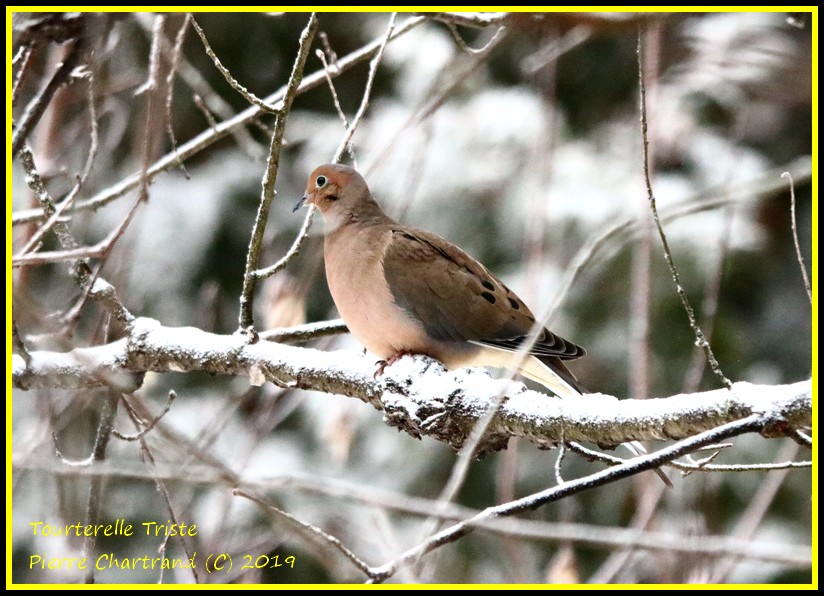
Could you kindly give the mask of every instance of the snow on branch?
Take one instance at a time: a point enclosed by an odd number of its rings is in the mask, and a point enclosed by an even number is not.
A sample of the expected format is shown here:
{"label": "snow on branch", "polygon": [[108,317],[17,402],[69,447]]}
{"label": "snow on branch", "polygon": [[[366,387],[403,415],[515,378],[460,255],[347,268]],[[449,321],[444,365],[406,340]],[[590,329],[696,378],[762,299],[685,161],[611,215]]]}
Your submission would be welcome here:
{"label": "snow on branch", "polygon": [[522,383],[492,379],[486,369],[445,370],[439,362],[423,356],[407,357],[387,368],[384,375],[375,379],[375,361],[350,351],[326,352],[265,341],[250,343],[244,335],[215,335],[192,327],[169,328],[150,318],[135,319],[128,337],[100,347],[80,348],[65,353],[32,351],[28,363],[16,353],[12,360],[13,386],[24,389],[42,386],[72,388],[109,386],[125,393],[139,389],[145,372],[205,372],[248,377],[254,386],[266,383],[355,397],[384,412],[384,421],[416,437],[430,436],[460,449],[481,417],[501,394],[505,396],[478,453],[504,449],[510,436],[524,437],[542,447],[561,441],[587,441],[602,445],[615,445],[632,440],[682,439],[730,422],[755,415],[762,417],[761,433],[767,436],[788,436],[812,424],[812,392],[811,379],[788,385],[766,386],[740,382],[726,389],[647,400],[621,400],[603,394],[592,394],[576,400],[561,400],[527,389]]}

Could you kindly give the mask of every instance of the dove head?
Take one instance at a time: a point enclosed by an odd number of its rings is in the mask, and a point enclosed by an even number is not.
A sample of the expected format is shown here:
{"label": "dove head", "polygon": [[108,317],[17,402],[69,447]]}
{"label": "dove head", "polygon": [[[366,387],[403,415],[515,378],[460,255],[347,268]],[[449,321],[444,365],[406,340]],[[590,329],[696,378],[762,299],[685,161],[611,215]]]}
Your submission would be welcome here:
{"label": "dove head", "polygon": [[295,207],[295,211],[304,204],[315,205],[323,215],[327,233],[349,222],[361,222],[373,219],[386,217],[373,198],[363,177],[353,168],[339,164],[327,164],[316,167],[308,178],[305,194]]}

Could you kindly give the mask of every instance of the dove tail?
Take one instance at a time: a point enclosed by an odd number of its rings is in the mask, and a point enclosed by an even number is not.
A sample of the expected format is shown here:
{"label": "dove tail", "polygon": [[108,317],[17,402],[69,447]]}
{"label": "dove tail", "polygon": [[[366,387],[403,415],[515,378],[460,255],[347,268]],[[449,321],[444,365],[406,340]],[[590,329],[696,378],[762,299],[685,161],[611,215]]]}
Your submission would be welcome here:
{"label": "dove tail", "polygon": [[537,357],[533,356],[524,362],[519,372],[525,376],[543,385],[560,397],[576,397],[589,392],[563,363],[559,358],[550,356]]}

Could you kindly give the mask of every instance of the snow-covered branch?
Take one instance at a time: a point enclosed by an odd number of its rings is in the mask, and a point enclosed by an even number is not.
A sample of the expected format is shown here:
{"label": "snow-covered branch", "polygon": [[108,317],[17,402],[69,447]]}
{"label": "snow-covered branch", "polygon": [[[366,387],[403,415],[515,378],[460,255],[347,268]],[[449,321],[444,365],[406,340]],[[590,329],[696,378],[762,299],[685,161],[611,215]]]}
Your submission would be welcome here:
{"label": "snow-covered branch", "polygon": [[528,389],[521,383],[492,379],[484,369],[445,370],[437,361],[424,357],[406,357],[386,369],[385,375],[376,379],[373,359],[347,351],[326,352],[264,341],[250,344],[244,335],[216,335],[193,328],[166,328],[153,319],[136,318],[128,337],[103,346],[76,349],[66,353],[31,351],[28,366],[22,357],[14,354],[12,370],[14,386],[25,389],[41,386],[70,388],[112,386],[123,392],[139,389],[144,372],[194,372],[248,376],[254,386],[269,381],[275,384],[355,397],[384,412],[384,421],[417,437],[430,436],[459,448],[467,438],[472,428],[500,393],[506,396],[479,451],[486,452],[504,448],[510,435],[524,437],[541,446],[559,441],[588,441],[604,445],[614,445],[631,440],[680,439],[758,413],[764,420],[763,434],[783,437],[812,424],[811,380],[771,387],[736,382],[729,392],[725,389],[646,400],[621,400],[597,393],[577,400],[559,400]]}

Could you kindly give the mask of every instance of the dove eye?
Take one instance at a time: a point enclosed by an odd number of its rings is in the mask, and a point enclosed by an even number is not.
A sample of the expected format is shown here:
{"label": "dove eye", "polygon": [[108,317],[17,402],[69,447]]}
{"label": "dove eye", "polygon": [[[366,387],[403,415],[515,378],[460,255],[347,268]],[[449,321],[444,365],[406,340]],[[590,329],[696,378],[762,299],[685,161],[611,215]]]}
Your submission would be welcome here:
{"label": "dove eye", "polygon": [[321,175],[316,178],[316,185],[318,189],[322,188],[327,185],[328,180],[326,177]]}

